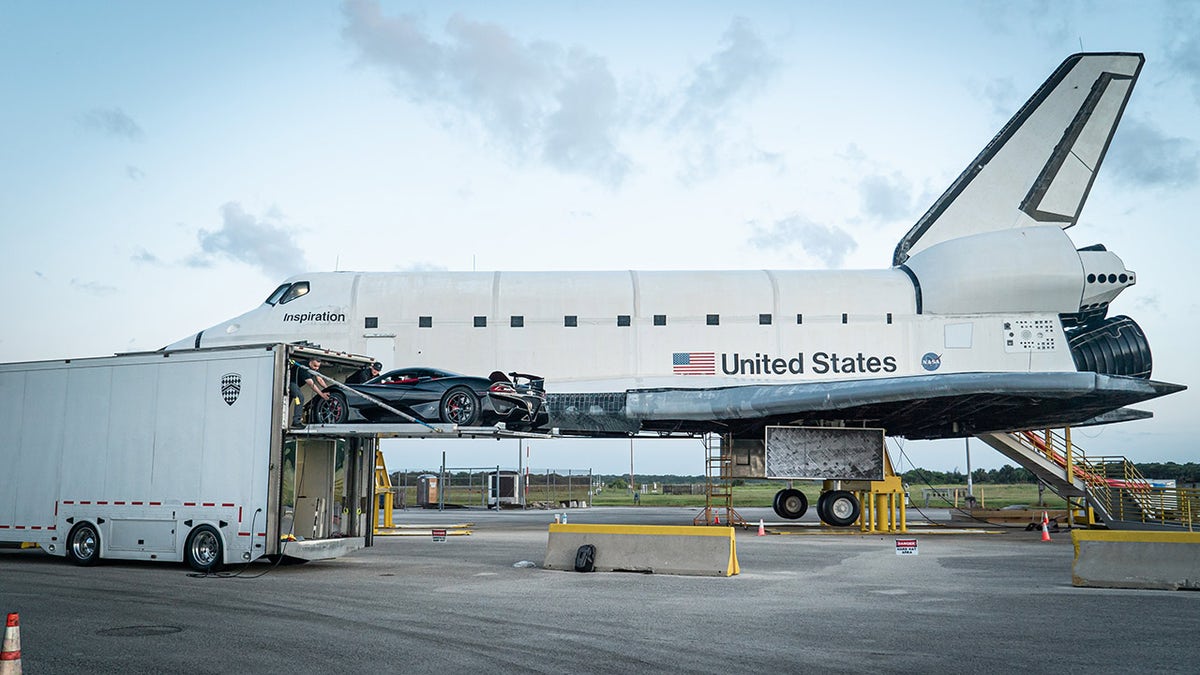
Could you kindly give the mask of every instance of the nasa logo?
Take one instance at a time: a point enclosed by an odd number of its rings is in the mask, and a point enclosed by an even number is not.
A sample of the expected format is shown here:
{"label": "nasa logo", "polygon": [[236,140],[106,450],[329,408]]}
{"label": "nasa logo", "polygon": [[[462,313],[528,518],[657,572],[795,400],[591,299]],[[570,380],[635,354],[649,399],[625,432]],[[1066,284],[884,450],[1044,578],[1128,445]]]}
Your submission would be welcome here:
{"label": "nasa logo", "polygon": [[241,387],[241,379],[240,374],[234,373],[229,373],[222,376],[221,383],[221,392],[223,400],[229,405],[232,406],[239,396]]}
{"label": "nasa logo", "polygon": [[925,354],[924,354],[921,360],[921,364],[924,369],[928,371],[935,371],[941,366],[941,358],[939,354],[930,352]]}

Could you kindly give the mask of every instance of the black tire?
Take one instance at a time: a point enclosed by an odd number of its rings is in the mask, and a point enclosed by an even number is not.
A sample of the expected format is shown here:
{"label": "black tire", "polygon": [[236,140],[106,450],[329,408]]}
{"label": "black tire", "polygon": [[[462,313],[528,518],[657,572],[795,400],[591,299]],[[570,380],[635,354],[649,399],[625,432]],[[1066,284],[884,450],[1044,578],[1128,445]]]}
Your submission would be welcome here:
{"label": "black tire", "polygon": [[343,424],[348,420],[349,412],[345,396],[341,391],[335,391],[330,393],[328,398],[317,397],[314,401],[313,414],[313,423],[320,424]]}
{"label": "black tire", "polygon": [[861,510],[859,502],[851,492],[842,490],[834,490],[823,495],[822,506],[824,507],[819,513],[821,520],[830,525],[842,527],[851,525],[858,520]]}
{"label": "black tire", "polygon": [[574,565],[575,572],[590,572],[594,571],[594,563],[596,550],[594,545],[588,544],[583,544],[577,550]]}
{"label": "black tire", "polygon": [[220,535],[215,528],[209,525],[200,525],[191,531],[187,539],[184,550],[185,562],[194,570],[205,573],[219,570],[223,564],[223,544]]}
{"label": "black tire", "polygon": [[458,386],[450,389],[443,395],[439,408],[439,417],[442,422],[454,424],[461,426],[473,426],[478,420],[480,413],[480,406],[479,401],[473,392],[467,387]]}
{"label": "black tire", "polygon": [[789,488],[781,490],[776,494],[773,505],[774,511],[779,517],[791,520],[795,520],[801,518],[807,510],[808,506],[807,497],[799,490]]}
{"label": "black tire", "polygon": [[827,496],[829,495],[829,491],[824,491],[820,493],[816,506],[816,511],[821,521],[825,521],[826,506]]}
{"label": "black tire", "polygon": [[100,558],[100,537],[96,526],[88,522],[81,522],[71,530],[66,543],[66,556],[72,563],[82,566],[88,566],[96,564]]}

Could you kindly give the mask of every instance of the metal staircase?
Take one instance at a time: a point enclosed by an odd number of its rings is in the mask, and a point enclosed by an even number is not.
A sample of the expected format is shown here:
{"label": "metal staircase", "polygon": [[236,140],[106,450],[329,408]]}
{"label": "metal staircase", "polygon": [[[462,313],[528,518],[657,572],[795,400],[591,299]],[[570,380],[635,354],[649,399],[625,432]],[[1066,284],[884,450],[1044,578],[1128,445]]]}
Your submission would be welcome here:
{"label": "metal staircase", "polygon": [[1071,504],[1079,504],[1079,497],[1085,498],[1088,524],[1102,524],[1111,529],[1192,530],[1200,524],[1200,490],[1169,487],[1156,487],[1138,471],[1135,465],[1123,456],[1087,456],[1071,442],[1070,431],[1069,427],[1060,433],[1053,430],[982,434],[976,437],[1028,470]]}
{"label": "metal staircase", "polygon": [[705,507],[694,519],[694,525],[737,525],[746,526],[746,521],[732,506],[732,455],[724,450],[733,446],[730,438],[723,439],[715,434],[706,434],[704,440],[706,463]]}

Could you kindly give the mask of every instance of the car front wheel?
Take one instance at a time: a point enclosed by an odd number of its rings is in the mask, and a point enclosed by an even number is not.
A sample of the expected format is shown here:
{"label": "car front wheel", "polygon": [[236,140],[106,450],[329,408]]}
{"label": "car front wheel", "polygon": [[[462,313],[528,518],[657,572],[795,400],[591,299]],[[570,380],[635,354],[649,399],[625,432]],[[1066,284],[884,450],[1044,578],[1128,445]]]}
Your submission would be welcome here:
{"label": "car front wheel", "polygon": [[479,417],[480,408],[478,399],[470,389],[465,387],[453,387],[442,398],[439,410],[441,421],[462,426],[471,426],[475,424]]}

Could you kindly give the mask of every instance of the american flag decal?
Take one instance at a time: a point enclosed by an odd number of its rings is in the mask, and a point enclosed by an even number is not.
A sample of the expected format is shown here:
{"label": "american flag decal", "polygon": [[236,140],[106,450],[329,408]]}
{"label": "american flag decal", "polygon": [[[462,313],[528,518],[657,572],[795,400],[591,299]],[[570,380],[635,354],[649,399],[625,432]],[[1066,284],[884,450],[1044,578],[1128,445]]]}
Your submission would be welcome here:
{"label": "american flag decal", "polygon": [[673,354],[673,373],[677,375],[715,375],[715,352],[678,352]]}

